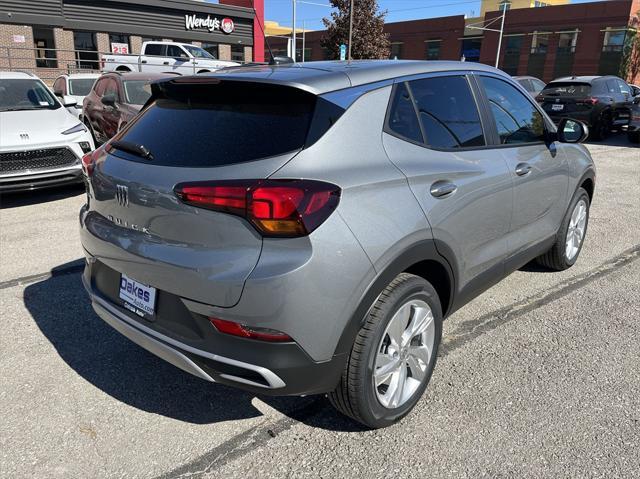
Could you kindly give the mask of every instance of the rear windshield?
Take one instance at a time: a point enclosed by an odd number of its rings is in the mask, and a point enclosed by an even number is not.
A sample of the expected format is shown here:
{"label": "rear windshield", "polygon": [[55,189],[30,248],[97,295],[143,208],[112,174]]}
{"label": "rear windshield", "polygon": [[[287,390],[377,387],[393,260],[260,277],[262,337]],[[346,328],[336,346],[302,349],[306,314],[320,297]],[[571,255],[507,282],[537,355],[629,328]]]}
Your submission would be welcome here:
{"label": "rear windshield", "polygon": [[589,96],[591,93],[591,85],[586,83],[564,82],[550,83],[541,92],[542,95],[559,96],[580,97]]}
{"label": "rear windshield", "polygon": [[[274,156],[301,149],[305,144],[316,101],[315,95],[294,88],[241,82],[208,83],[187,84],[168,83],[162,87],[163,91],[117,139],[144,145],[153,155],[152,163],[165,166],[198,167],[214,167],[249,161]],[[149,161],[132,156],[124,155],[134,161]]]}

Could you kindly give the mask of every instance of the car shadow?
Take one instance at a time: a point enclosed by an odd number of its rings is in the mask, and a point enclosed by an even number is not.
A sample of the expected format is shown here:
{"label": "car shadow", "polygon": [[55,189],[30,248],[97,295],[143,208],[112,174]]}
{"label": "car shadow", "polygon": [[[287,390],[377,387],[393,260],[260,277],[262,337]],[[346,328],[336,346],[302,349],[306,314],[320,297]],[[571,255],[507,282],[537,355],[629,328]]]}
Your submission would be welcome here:
{"label": "car shadow", "polygon": [[[24,289],[24,303],[34,321],[42,333],[53,346],[62,360],[86,381],[117,400],[144,411],[195,424],[208,424],[257,417],[263,415],[251,402],[256,395],[220,384],[213,384],[193,376],[156,357],[115,331],[95,314],[81,282],[78,260],[57,267],[47,279],[31,284]],[[356,423],[338,414],[321,395],[306,398],[258,396],[266,404],[294,420],[331,430],[350,431],[363,430]]]}
{"label": "car shadow", "polygon": [[599,146],[606,147],[604,146],[627,147],[634,147],[638,146],[629,141],[627,135],[626,131],[613,131],[604,141],[596,141],[589,138],[585,143],[586,146]]}
{"label": "car shadow", "polygon": [[81,195],[85,193],[85,189],[82,183],[64,186],[48,189],[5,193],[0,194],[0,209],[7,209],[49,202],[68,198]]}

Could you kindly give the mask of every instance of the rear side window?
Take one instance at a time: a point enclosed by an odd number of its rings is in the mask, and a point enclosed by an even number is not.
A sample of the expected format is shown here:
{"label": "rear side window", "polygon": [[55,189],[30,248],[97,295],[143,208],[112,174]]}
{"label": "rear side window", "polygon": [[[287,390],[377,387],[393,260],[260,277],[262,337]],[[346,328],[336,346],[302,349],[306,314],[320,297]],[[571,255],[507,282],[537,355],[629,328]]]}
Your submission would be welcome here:
{"label": "rear side window", "polygon": [[388,129],[400,136],[415,142],[423,143],[423,140],[419,122],[417,117],[415,108],[408,90],[405,83],[401,83],[396,86],[393,97],[388,117]]}
{"label": "rear side window", "polygon": [[[209,167],[222,166],[274,156],[301,149],[305,144],[316,102],[316,96],[295,88],[243,82],[191,83],[183,82],[168,82],[159,87],[163,90],[157,97],[118,138],[146,146],[154,156],[152,163],[158,165],[184,167]],[[149,162],[144,159],[118,152],[122,156],[135,161]]]}
{"label": "rear side window", "polygon": [[463,76],[448,76],[416,80],[409,83],[414,99],[418,108],[419,118],[423,128],[427,145],[437,148],[450,149],[484,146],[485,140],[478,110],[467,79]]}
{"label": "rear side window", "polygon": [[165,56],[166,46],[162,44],[148,44],[145,48],[145,55]]}
{"label": "rear side window", "polygon": [[545,95],[567,97],[583,97],[591,95],[591,85],[587,83],[563,82],[554,82],[547,85],[540,94]]}
{"label": "rear side window", "polygon": [[541,114],[527,97],[513,86],[504,81],[492,77],[480,76],[480,81],[485,90],[500,139],[500,144],[512,144],[533,143],[543,141],[545,137],[544,119]]}

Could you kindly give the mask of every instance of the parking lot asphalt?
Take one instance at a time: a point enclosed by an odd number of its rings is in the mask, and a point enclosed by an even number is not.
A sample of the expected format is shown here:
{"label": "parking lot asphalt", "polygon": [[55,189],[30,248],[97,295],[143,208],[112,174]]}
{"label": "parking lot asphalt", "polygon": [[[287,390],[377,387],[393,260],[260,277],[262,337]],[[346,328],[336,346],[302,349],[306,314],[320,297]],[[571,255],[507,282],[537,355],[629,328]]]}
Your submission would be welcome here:
{"label": "parking lot asphalt", "polygon": [[589,145],[598,169],[597,186],[586,242],[577,265],[563,273],[550,273],[529,264],[453,315],[444,325],[443,347],[430,386],[414,411],[402,423],[380,431],[366,431],[334,412],[323,397],[287,398],[260,397],[197,379],[152,356],[112,330],[93,313],[80,283],[81,253],[77,229],[77,212],[84,200],[82,189],[75,188],[3,197],[0,213],[0,296],[3,328],[0,339],[2,426],[0,430],[0,476],[5,477],[166,477],[555,477],[640,477],[640,208],[640,148],[632,148],[618,135],[606,143]]}

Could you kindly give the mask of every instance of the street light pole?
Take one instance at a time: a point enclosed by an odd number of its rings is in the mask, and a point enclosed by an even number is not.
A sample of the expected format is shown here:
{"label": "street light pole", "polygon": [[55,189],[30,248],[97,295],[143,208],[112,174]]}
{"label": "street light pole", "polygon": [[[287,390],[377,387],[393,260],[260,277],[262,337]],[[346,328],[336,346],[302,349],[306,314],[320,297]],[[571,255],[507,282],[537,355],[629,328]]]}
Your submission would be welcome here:
{"label": "street light pole", "polygon": [[353,24],[354,4],[354,0],[351,0],[350,9],[349,35],[348,46],[348,61],[350,62],[352,58],[352,44]]}
{"label": "street light pole", "polygon": [[293,25],[292,30],[292,56],[295,63],[296,59],[296,6],[297,0],[292,0],[293,10],[293,17],[292,21]]}
{"label": "street light pole", "polygon": [[503,6],[502,10],[503,15],[502,16],[500,32],[498,45],[497,50],[495,66],[497,69],[499,65],[501,46],[503,38],[504,27],[507,9],[506,7],[507,3],[503,3],[502,8]]}

